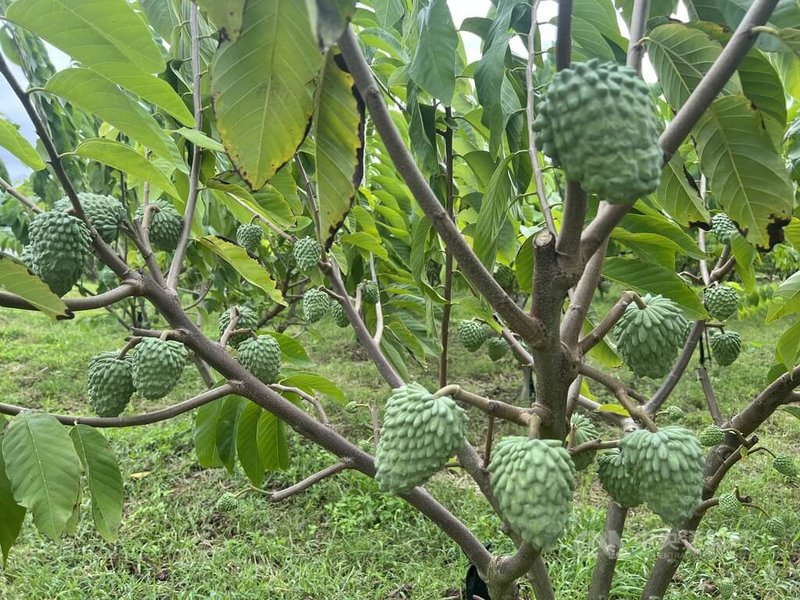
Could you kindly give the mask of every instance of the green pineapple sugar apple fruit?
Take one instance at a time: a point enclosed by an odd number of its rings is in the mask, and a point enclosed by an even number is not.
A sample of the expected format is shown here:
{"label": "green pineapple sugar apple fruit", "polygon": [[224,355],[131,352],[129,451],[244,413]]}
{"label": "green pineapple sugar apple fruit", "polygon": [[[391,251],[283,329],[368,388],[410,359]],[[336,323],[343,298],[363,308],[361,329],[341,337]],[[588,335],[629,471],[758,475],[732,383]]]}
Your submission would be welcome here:
{"label": "green pineapple sugar apple fruit", "polygon": [[256,337],[249,337],[240,343],[238,347],[238,360],[246,369],[264,383],[269,384],[276,382],[281,366],[281,349],[279,344],[271,335],[260,335]]}
{"label": "green pineapple sugar apple fruit", "polygon": [[798,470],[792,457],[786,454],[780,454],[773,459],[773,468],[780,473],[785,476],[792,479],[798,476]]}
{"label": "green pineapple sugar apple fruit", "polygon": [[667,419],[674,421],[681,420],[685,415],[684,411],[679,406],[672,405],[665,408],[663,412]]}
{"label": "green pineapple sugar apple fruit", "polygon": [[474,320],[463,320],[458,323],[457,332],[458,336],[463,345],[471,352],[477,351],[483,344],[487,337],[485,328],[481,322]]}
{"label": "green pineapple sugar apple fruit", "polygon": [[[125,217],[125,210],[123,206],[118,200],[111,196],[91,193],[81,192],[78,197],[89,221],[103,240],[110,244],[116,240],[120,225]],[[69,197],[63,197],[54,204],[54,211],[69,212],[73,207]]]}
{"label": "green pineapple sugar apple fruit", "polygon": [[640,309],[636,303],[629,304],[614,329],[618,350],[625,362],[636,375],[660,378],[669,372],[683,342],[684,330],[687,323],[680,309],[676,304],[660,295],[652,296],[648,294],[643,297],[646,308]]}
{"label": "green pineapple sugar apple fruit", "polygon": [[30,223],[28,232],[30,244],[26,254],[31,257],[27,267],[45,282],[56,295],[62,296],[68,292],[80,278],[84,264],[91,251],[91,240],[90,233],[84,222],[75,217],[60,211],[39,213]]}
{"label": "green pineapple sugar apple fruit", "polygon": [[[574,430],[574,447],[598,439],[600,436],[596,427],[590,419],[583,415],[578,413],[574,413],[571,418],[571,425]],[[581,471],[585,469],[593,463],[596,453],[595,451],[586,451],[576,455],[572,455],[572,459],[575,465],[576,470]]]}
{"label": "green pineapple sugar apple fruit", "polygon": [[234,510],[238,504],[238,500],[237,496],[229,492],[225,492],[218,500],[216,504],[217,510],[221,512],[228,512]]}
{"label": "green pineapple sugar apple fruit", "polygon": [[598,461],[598,474],[601,485],[613,500],[624,507],[634,507],[643,503],[642,491],[640,489],[639,482],[630,466],[625,464],[622,456],[619,450],[614,449],[601,455]]}
{"label": "green pineapple sugar apple fruit", "polygon": [[698,438],[702,446],[709,447],[715,446],[724,442],[726,436],[724,431],[716,424],[710,424],[703,429],[699,434]]}
{"label": "green pineapple sugar apple fruit", "polygon": [[765,525],[767,531],[771,536],[776,537],[781,537],[785,534],[786,530],[786,525],[784,521],[779,517],[773,516],[766,520]]}
{"label": "green pineapple sugar apple fruit", "polygon": [[736,331],[729,331],[723,332],[715,331],[710,337],[709,342],[713,359],[721,366],[728,366],[734,362],[738,357],[742,349],[741,336]]}
{"label": "green pineapple sugar apple fruit", "polygon": [[305,292],[302,301],[302,305],[304,317],[308,322],[313,323],[320,320],[328,313],[331,304],[330,297],[326,292],[318,288],[311,288]]}
{"label": "green pineapple sugar apple fruit", "polygon": [[559,166],[563,168],[568,179],[577,181],[588,192],[614,203],[632,203],[654,191],[659,185],[663,155],[658,143],[661,127],[648,86],[632,68],[592,59],[557,72],[538,107],[534,126],[537,136],[537,146]]}
{"label": "green pineapple sugar apple fruit", "polygon": [[331,314],[336,325],[341,328],[347,327],[350,323],[344,308],[338,301],[336,302],[332,302],[331,309]]}
{"label": "green pineapple sugar apple fruit", "polygon": [[140,396],[146,399],[159,399],[165,396],[174,388],[181,376],[187,357],[187,351],[183,344],[171,340],[167,341],[156,338],[144,338],[136,347],[132,371],[134,387]]}
{"label": "green pineapple sugar apple fruit", "polygon": [[734,222],[724,213],[717,213],[712,216],[711,221],[712,232],[713,232],[718,240],[723,243],[729,243],[738,230]]}
{"label": "green pineapple sugar apple fruit", "polygon": [[720,598],[727,599],[732,598],[735,592],[735,582],[731,579],[722,579],[717,582],[717,590]]}
{"label": "green pineapple sugar apple fruit", "polygon": [[[165,200],[157,199],[149,202],[159,209],[154,210],[150,218],[149,235],[149,241],[154,248],[165,251],[171,251],[176,248],[181,235],[183,224],[183,218],[179,212],[175,209],[171,203]],[[144,206],[138,208],[135,214],[135,218],[140,221],[144,218]]]}
{"label": "green pineapple sugar apple fruit", "polygon": [[489,467],[491,486],[503,515],[524,541],[540,549],[552,548],[565,529],[570,515],[575,484],[575,468],[568,452],[559,440],[543,440],[517,436],[509,436],[500,440],[495,447]]}
{"label": "green pineapple sugar apple fruit", "polygon": [[[231,310],[235,308],[239,315],[239,321],[234,329],[245,329],[254,330],[258,328],[259,319],[258,314],[252,309],[246,306],[240,305],[236,305],[220,313],[218,321],[219,335],[222,336],[230,323],[231,317]],[[237,349],[241,342],[250,337],[248,333],[244,332],[231,335],[228,343],[233,347]]]}
{"label": "green pineapple sugar apple fruit", "polygon": [[727,517],[734,517],[738,515],[740,508],[740,504],[734,493],[725,493],[720,495],[718,499],[719,503],[719,509],[722,514]]}
{"label": "green pineapple sugar apple fruit", "polygon": [[492,337],[487,342],[487,351],[491,360],[496,362],[502,359],[508,352],[510,348],[506,340],[501,337]]}
{"label": "green pineapple sugar apple fruit", "polygon": [[87,376],[87,391],[91,407],[98,416],[105,417],[116,417],[124,411],[134,391],[132,376],[132,359],[130,354],[119,360],[117,352],[105,352],[93,356],[89,362]]}
{"label": "green pineapple sugar apple fruit", "polygon": [[418,383],[411,383],[394,389],[386,404],[385,414],[375,458],[376,472],[375,478],[381,490],[397,494],[406,492],[423,483],[446,464],[447,460],[465,444],[465,411],[449,397],[436,397]]}
{"label": "green pineapple sugar apple fruit", "polygon": [[722,321],[732,316],[737,310],[739,301],[738,294],[733,288],[723,285],[716,285],[711,287],[705,288],[703,296],[704,304],[710,316],[715,319]]}
{"label": "green pineapple sugar apple fruit", "polygon": [[298,239],[293,248],[293,256],[298,267],[303,271],[307,271],[317,266],[318,263],[321,258],[322,249],[318,241],[311,237],[306,237]]}
{"label": "green pineapple sugar apple fruit", "polygon": [[256,253],[260,245],[263,236],[263,232],[262,228],[255,224],[242,224],[237,228],[236,235],[236,242],[250,253]]}
{"label": "green pineapple sugar apple fruit", "polygon": [[643,498],[651,510],[657,514],[667,523],[674,526],[692,515],[701,502],[701,497],[704,480],[704,455],[701,445],[691,431],[679,426],[666,426],[655,432],[638,430],[622,438],[619,446],[624,465],[629,466],[638,482]]}
{"label": "green pineapple sugar apple fruit", "polygon": [[365,281],[363,288],[363,298],[365,303],[372,304],[377,304],[380,300],[380,289],[377,283],[373,281]]}

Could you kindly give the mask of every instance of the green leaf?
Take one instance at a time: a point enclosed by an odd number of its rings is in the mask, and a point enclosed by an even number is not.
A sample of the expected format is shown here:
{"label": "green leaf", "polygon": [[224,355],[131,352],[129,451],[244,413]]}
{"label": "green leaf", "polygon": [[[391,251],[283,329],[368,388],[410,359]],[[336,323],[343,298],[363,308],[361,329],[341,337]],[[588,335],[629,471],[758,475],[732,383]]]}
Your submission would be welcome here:
{"label": "green leaf", "polygon": [[774,146],[758,112],[752,108],[748,99],[742,96],[729,96],[716,99],[701,118],[695,130],[695,136],[701,169],[709,180],[709,187],[723,210],[747,232],[747,240],[764,247],[769,245],[768,229],[777,222],[788,221],[791,215],[794,199],[793,187],[784,160]]}
{"label": "green leaf", "polygon": [[459,39],[446,0],[431,0],[428,4],[420,9],[417,15],[417,26],[419,37],[415,53],[409,66],[409,74],[417,85],[448,106],[452,103],[456,79],[456,62]]}
{"label": "green leaf", "polygon": [[599,58],[608,61],[615,61],[615,56],[614,51],[600,32],[593,24],[578,17],[574,17],[572,21],[573,36],[573,40],[578,49],[588,58]]}
{"label": "green leaf", "polygon": [[655,234],[667,239],[678,251],[699,260],[707,257],[700,249],[694,239],[667,218],[657,214],[628,214],[619,225],[628,232],[640,234],[645,233]]}
{"label": "green leaf", "polygon": [[43,281],[31,273],[24,264],[5,254],[0,253],[0,289],[4,289],[18,296],[42,312],[54,319],[63,319],[72,318],[73,314],[67,307],[63,300],[53,293]]}
{"label": "green leaf", "polygon": [[510,204],[513,199],[514,192],[509,174],[508,165],[516,154],[510,154],[500,161],[494,171],[482,201],[479,215],[475,230],[475,237],[473,245],[474,251],[487,268],[493,264],[498,243],[499,234],[507,217]]}
{"label": "green leaf", "polygon": [[[720,54],[722,45],[712,39],[705,33],[681,24],[667,24],[655,28],[648,36],[648,52],[667,101],[674,110],[679,109]],[[738,75],[734,75],[725,85],[723,93],[734,94],[741,94],[742,90]]]}
{"label": "green leaf", "polygon": [[256,215],[267,221],[285,227],[292,227],[295,223],[295,219],[290,206],[281,193],[268,184],[258,192],[257,197],[244,188],[235,184],[225,182],[215,179],[209,179],[206,186],[214,191],[214,196],[221,201],[239,222],[245,223],[250,221]]}
{"label": "green leaf", "polygon": [[[0,443],[0,516],[0,549],[3,555],[3,566],[5,566],[11,548],[16,541],[21,530],[26,512],[25,507],[18,504],[14,499],[11,484],[7,476],[3,452],[2,444]],[[3,423],[0,422],[0,441],[2,443],[2,433]]]}
{"label": "green leaf", "polygon": [[674,219],[684,227],[690,226],[694,223],[703,222],[708,223],[710,219],[710,214],[706,208],[698,191],[690,183],[684,165],[683,159],[677,152],[662,170],[662,176],[659,186],[655,192],[655,198],[659,205]]}
{"label": "green leaf", "polygon": [[597,409],[598,412],[606,412],[618,415],[625,417],[630,417],[629,412],[622,405],[616,404],[601,404]]}
{"label": "green leaf", "polygon": [[117,540],[119,527],[122,519],[123,501],[123,481],[116,458],[106,438],[97,430],[88,426],[79,424],[72,428],[70,435],[75,449],[81,460],[91,498],[93,519],[98,532],[106,541],[113,542]]}
{"label": "green leaf", "polygon": [[291,363],[299,367],[309,367],[313,364],[301,343],[291,336],[273,331],[267,331],[259,330],[259,335],[263,334],[272,336],[280,345],[283,361]]}
{"label": "green leaf", "polygon": [[217,421],[224,405],[225,398],[220,398],[200,407],[196,414],[193,432],[193,439],[198,462],[203,468],[215,468],[224,466],[217,451],[216,434]]}
{"label": "green leaf", "polygon": [[361,116],[355,96],[352,76],[337,66],[334,54],[329,51],[317,91],[314,126],[315,148],[319,219],[323,246],[329,246],[350,210],[361,175],[362,142],[360,132],[362,125]]}
{"label": "green leaf", "polygon": [[573,16],[593,24],[600,32],[603,36],[617,44],[623,51],[627,51],[627,40],[620,34],[617,16],[613,3],[606,0],[574,0],[573,12]]}
{"label": "green leaf", "polygon": [[206,236],[197,240],[231,265],[243,278],[266,293],[274,302],[284,305],[286,304],[281,293],[276,287],[276,283],[258,261],[250,257],[244,248],[216,236]]}
{"label": "green leaf", "polygon": [[757,255],[756,249],[739,234],[735,233],[730,242],[731,248],[735,261],[735,269],[741,280],[743,285],[748,293],[752,293],[756,288],[756,277],[755,270],[753,265]]}
{"label": "green leaf", "polygon": [[247,0],[195,0],[200,8],[205,11],[214,23],[219,27],[224,30],[228,38],[235,41],[241,33],[245,6]]}
{"label": "green leaf", "polygon": [[114,83],[92,70],[84,68],[69,68],[58,72],[50,78],[46,85],[47,90],[64,98],[74,105],[99,117],[118,129],[123,133],[147,146],[164,159],[171,159],[180,155],[174,143],[164,132],[152,116],[137,102],[118,88]]}
{"label": "green leaf", "polygon": [[373,236],[366,232],[362,231],[357,232],[342,234],[339,238],[339,242],[343,244],[348,244],[362,249],[369,253],[373,254],[377,257],[388,261],[388,252],[382,240]]}
{"label": "green leaf", "polygon": [[787,119],[787,111],[784,99],[783,83],[777,71],[765,54],[758,50],[752,49],[744,58],[739,66],[738,71],[744,93],[751,101],[756,108],[775,119],[782,135]]}
{"label": "green leaf", "polygon": [[[610,368],[616,368],[622,365],[623,361],[605,339],[601,339],[589,352],[590,356],[603,366]],[[591,332],[595,327],[597,323],[592,319],[587,316],[581,332],[585,335]]]}
{"label": "green leaf", "polygon": [[346,398],[344,392],[331,381],[323,376],[312,372],[297,371],[291,373],[280,382],[284,385],[299,388],[307,393],[312,394],[316,391],[328,396],[340,403],[346,403]]}
{"label": "green leaf", "polygon": [[36,171],[46,168],[45,163],[34,148],[12,123],[0,118],[0,146],[12,154],[27,166]]}
{"label": "green leaf", "polygon": [[782,302],[771,304],[767,317],[767,323],[788,315],[795,313],[800,309],[800,270],[785,280],[778,288],[775,292],[773,298],[775,300],[782,300]]}
{"label": "green leaf", "polygon": [[80,144],[76,150],[77,154],[82,157],[99,162],[120,170],[143,181],[149,181],[154,186],[181,201],[183,200],[181,196],[168,177],[149,160],[128,146],[116,141],[101,139],[90,139]]}
{"label": "green leaf", "polygon": [[237,169],[253,189],[259,189],[292,157],[305,136],[309,119],[313,111],[314,88],[322,60],[310,27],[306,3],[295,0],[249,0],[246,4],[242,33],[235,42],[223,42],[211,66],[211,87],[218,127],[224,145]]}
{"label": "green leaf", "polygon": [[130,64],[147,73],[158,73],[165,67],[160,50],[143,19],[135,12],[132,4],[126,0],[104,0],[100,2],[89,2],[73,0],[17,0],[6,10],[6,18],[36,34],[86,66],[90,67],[107,63]]}
{"label": "green leaf", "polygon": [[673,271],[657,265],[644,263],[640,260],[620,257],[611,257],[606,260],[603,269],[603,276],[641,293],[660,294],[678,304],[687,314],[687,318],[694,320],[709,318],[700,300],[694,291]]}
{"label": "green leaf", "polygon": [[239,417],[236,433],[236,453],[243,470],[246,475],[255,486],[260,487],[264,479],[265,466],[262,462],[258,446],[258,425],[260,417],[264,411],[260,406],[248,400],[244,406]]}
{"label": "green leaf", "polygon": [[223,145],[215,140],[214,140],[203,133],[195,129],[191,129],[183,127],[175,131],[196,146],[216,152],[224,152],[225,150]]}
{"label": "green leaf", "polygon": [[798,419],[800,419],[800,407],[792,406],[788,406],[786,407],[782,407],[782,411],[786,412],[791,415]]}
{"label": "green leaf", "polygon": [[768,33],[780,40],[786,47],[800,57],[800,30],[793,28],[778,28],[768,27],[756,27],[755,30]]}
{"label": "green leaf", "polygon": [[266,470],[274,471],[288,468],[289,460],[286,432],[284,422],[268,411],[263,411],[259,419],[257,427],[257,441],[260,460]]}
{"label": "green leaf", "polygon": [[35,525],[39,531],[54,540],[58,539],[64,531],[71,516],[78,497],[81,465],[80,460],[65,428],[53,416],[42,413],[24,412],[14,418],[3,438],[3,451],[7,476],[10,480],[15,500],[31,511]]}
{"label": "green leaf", "polygon": [[800,320],[798,320],[781,335],[776,345],[775,354],[776,360],[785,366],[787,370],[792,369],[796,363],[798,355],[800,355]]}
{"label": "green leaf", "polygon": [[236,457],[236,452],[237,426],[240,413],[246,400],[240,396],[230,395],[222,399],[222,404],[216,419],[215,434],[215,440],[217,455],[230,474],[233,473]]}
{"label": "green leaf", "polygon": [[404,0],[373,0],[373,4],[379,23],[383,29],[387,29],[396,24],[403,16],[405,11]]}

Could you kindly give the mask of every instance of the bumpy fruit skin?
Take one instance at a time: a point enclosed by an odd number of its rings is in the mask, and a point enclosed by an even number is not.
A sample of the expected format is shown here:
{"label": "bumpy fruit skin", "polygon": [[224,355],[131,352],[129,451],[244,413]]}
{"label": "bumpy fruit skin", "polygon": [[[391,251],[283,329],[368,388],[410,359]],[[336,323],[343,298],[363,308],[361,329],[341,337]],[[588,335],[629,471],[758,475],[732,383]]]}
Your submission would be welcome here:
{"label": "bumpy fruit skin", "polygon": [[423,483],[446,464],[447,460],[465,444],[465,430],[466,412],[449,397],[435,397],[419,384],[411,383],[399,388],[394,389],[386,404],[385,415],[375,459],[377,483],[382,491],[398,494],[402,494]]}
{"label": "bumpy fruit skin", "polygon": [[784,454],[780,454],[773,460],[773,468],[783,475],[792,479],[798,476],[798,470],[792,458],[788,455]]}
{"label": "bumpy fruit skin", "polygon": [[165,396],[174,388],[181,376],[187,356],[186,348],[180,343],[176,341],[166,341],[156,338],[144,338],[141,343],[136,346],[135,357],[132,371],[134,387],[140,396],[146,399],[159,399]]}
{"label": "bumpy fruit skin", "polygon": [[[235,308],[239,315],[239,320],[236,329],[246,329],[255,330],[258,326],[259,319],[257,313],[253,310],[246,306],[238,305],[231,308]],[[218,320],[219,334],[221,337],[230,323],[231,315],[231,309],[228,309],[222,312]],[[237,349],[241,342],[250,337],[248,333],[240,333],[230,336],[228,344]]]}
{"label": "bumpy fruit skin", "polygon": [[306,320],[311,323],[318,321],[324,317],[328,312],[330,308],[330,297],[322,290],[317,288],[313,288],[306,291],[302,301],[303,313]]}
{"label": "bumpy fruit skin", "polygon": [[730,517],[734,517],[738,515],[740,508],[740,504],[735,495],[731,493],[724,493],[719,496],[719,511],[725,516]]}
{"label": "bumpy fruit skin", "polygon": [[735,584],[733,580],[729,579],[721,579],[717,584],[717,590],[720,598],[727,599],[732,597],[735,592]]}
{"label": "bumpy fruit skin", "polygon": [[781,518],[777,517],[771,517],[765,522],[765,526],[769,534],[774,537],[781,537],[785,534],[786,530],[786,524]]}
{"label": "bumpy fruit skin", "polygon": [[258,225],[252,224],[242,224],[237,228],[236,235],[237,243],[251,253],[256,253],[260,245],[263,235],[263,230]]}
{"label": "bumpy fruit skin", "polygon": [[281,351],[279,343],[271,335],[260,335],[254,338],[250,337],[239,344],[238,351],[238,360],[245,368],[263,382],[267,384],[274,383],[280,371],[281,365]]}
{"label": "bumpy fruit skin", "polygon": [[738,231],[734,222],[724,213],[717,213],[712,216],[711,221],[712,231],[720,242],[725,243],[729,243],[733,237]]}
{"label": "bumpy fruit skin", "polygon": [[380,289],[377,283],[373,281],[365,281],[363,289],[363,298],[365,303],[372,304],[377,304],[380,300]]}
{"label": "bumpy fruit skin", "polygon": [[583,63],[578,63],[557,73],[538,108],[534,128],[537,134],[537,146],[558,165],[562,166],[568,179],[578,181],[586,191],[614,203],[632,203],[655,190],[660,182],[662,155],[657,139],[661,128],[647,84],[638,77],[634,69],[593,59]]}
{"label": "bumpy fruit skin", "polygon": [[687,322],[678,306],[671,301],[659,295],[653,296],[647,294],[643,298],[647,308],[641,309],[634,303],[629,304],[614,330],[617,341],[617,348],[625,362],[636,375],[660,378],[668,373],[679,350],[683,346],[684,332]]}
{"label": "bumpy fruit skin", "polygon": [[531,439],[519,435],[502,438],[497,444],[488,469],[491,475],[491,485],[503,515],[523,540],[540,549],[548,549],[554,546],[566,527],[571,510],[573,493],[575,488],[575,468],[569,454],[560,441]]}
{"label": "bumpy fruit skin", "polygon": [[678,406],[673,405],[665,408],[664,413],[668,419],[676,421],[682,419],[684,416],[684,411]]}
{"label": "bumpy fruit skin", "polygon": [[[123,206],[118,200],[111,196],[83,192],[77,194],[87,217],[103,240],[107,243],[111,243],[117,238],[119,227],[125,216],[125,211]],[[72,209],[72,204],[69,198],[65,197],[57,201],[53,206],[56,211],[66,212]]]}
{"label": "bumpy fruit skin", "polygon": [[634,507],[640,505],[643,501],[639,483],[630,467],[626,465],[620,452],[616,449],[605,453],[598,459],[598,475],[602,486],[612,499],[623,507]]}
{"label": "bumpy fruit skin", "polygon": [[[598,430],[592,421],[582,414],[574,413],[571,418],[571,424],[574,429],[574,446],[578,446],[584,443],[598,439],[600,436]],[[576,470],[581,471],[590,466],[594,461],[596,451],[590,451],[588,452],[582,452],[577,455],[572,455],[572,459],[574,463]]]}
{"label": "bumpy fruit skin", "polygon": [[680,426],[667,426],[656,432],[638,430],[624,437],[619,446],[623,461],[638,482],[642,496],[650,509],[657,514],[667,523],[674,526],[693,514],[700,503],[704,479],[704,454],[699,442],[692,432]]}
{"label": "bumpy fruit skin", "polygon": [[704,428],[700,433],[698,438],[702,446],[708,447],[712,447],[722,443],[725,439],[725,432],[720,427],[715,424],[711,424]]}
{"label": "bumpy fruit skin", "polygon": [[[183,226],[183,219],[179,212],[174,208],[170,202],[160,199],[156,199],[150,203],[159,209],[153,212],[150,218],[149,235],[149,239],[154,248],[165,251],[171,251],[175,249],[181,234]],[[144,215],[144,207],[139,207],[134,215],[136,219],[141,220]]]}
{"label": "bumpy fruit skin", "polygon": [[87,377],[87,389],[90,405],[97,415],[103,417],[115,417],[122,413],[126,407],[134,390],[132,378],[132,361],[127,354],[122,360],[117,358],[118,354],[114,352],[105,352],[92,357],[89,362]]}
{"label": "bumpy fruit skin", "polygon": [[716,332],[711,335],[709,342],[713,359],[721,366],[728,366],[734,362],[739,356],[742,347],[741,336],[736,331],[728,331],[724,332]]}
{"label": "bumpy fruit skin", "polygon": [[293,254],[296,264],[301,270],[306,271],[316,267],[321,257],[321,247],[318,241],[311,237],[305,237],[298,240],[295,244],[293,250]]}
{"label": "bumpy fruit skin", "polygon": [[486,339],[486,332],[482,323],[474,320],[463,320],[458,323],[457,333],[460,340],[469,352],[475,352],[482,346]]}
{"label": "bumpy fruit skin", "polygon": [[724,320],[736,313],[739,301],[737,292],[732,288],[722,285],[717,285],[705,289],[703,296],[704,305],[713,319],[720,320]]}
{"label": "bumpy fruit skin", "polygon": [[28,254],[31,258],[30,269],[46,283],[56,295],[61,296],[67,293],[80,278],[85,261],[91,250],[91,240],[89,231],[84,222],[77,218],[60,211],[40,213],[31,221],[28,234],[30,242]]}
{"label": "bumpy fruit skin", "polygon": [[490,338],[487,342],[487,348],[488,354],[491,360],[496,362],[504,357],[510,349],[508,343],[502,338],[498,337],[496,338]]}
{"label": "bumpy fruit skin", "polygon": [[233,510],[237,507],[238,503],[238,498],[233,494],[229,492],[225,492],[218,500],[216,506],[218,511],[223,512],[228,512]]}
{"label": "bumpy fruit skin", "polygon": [[331,308],[331,314],[333,318],[336,325],[341,328],[347,327],[350,323],[343,306],[338,302],[333,302]]}

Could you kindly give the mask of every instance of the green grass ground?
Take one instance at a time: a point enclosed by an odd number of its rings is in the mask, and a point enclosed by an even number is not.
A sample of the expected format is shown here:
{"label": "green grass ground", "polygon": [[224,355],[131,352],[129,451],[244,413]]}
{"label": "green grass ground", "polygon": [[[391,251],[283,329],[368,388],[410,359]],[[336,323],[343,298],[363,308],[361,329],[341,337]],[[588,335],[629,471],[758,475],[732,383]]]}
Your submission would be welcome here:
{"label": "green grass ground", "polygon": [[[83,519],[75,535],[54,543],[38,534],[28,520],[0,580],[0,597],[7,600],[104,598],[127,599],[208,598],[350,600],[393,598],[435,599],[456,597],[468,563],[458,548],[401,500],[378,492],[373,482],[356,473],[344,472],[283,503],[270,503],[260,494],[246,493],[232,512],[220,513],[214,506],[221,493],[245,488],[244,476],[198,468],[193,452],[191,414],[173,421],[140,429],[106,431],[120,460],[125,482],[125,514],[118,544],[104,543],[92,528],[85,499]],[[800,598],[800,537],[798,533],[800,492],[770,469],[767,453],[758,453],[737,467],[722,489],[729,492],[735,484],[767,511],[782,516],[788,527],[780,540],[766,535],[759,511],[743,509],[737,520],[710,513],[694,543],[701,555],[687,555],[668,597],[673,600],[714,596],[716,581],[730,576],[740,582],[736,598],[774,600]],[[73,321],[53,323],[38,314],[0,311],[0,397],[6,402],[57,412],[88,413],[84,392],[85,367],[91,354],[121,346],[125,331],[103,313],[83,314]],[[569,530],[557,549],[546,556],[558,598],[575,599],[585,596],[607,500],[590,473],[583,473]],[[373,367],[348,334],[325,322],[302,337],[323,375],[335,380],[359,405],[386,396]],[[767,327],[753,319],[736,324],[746,343],[744,354],[730,369],[712,369],[713,383],[725,414],[732,413],[763,387],[780,325]],[[658,518],[640,507],[630,517],[612,595],[619,599],[636,599],[666,530]],[[468,478],[455,468],[435,477],[429,489],[486,541],[492,541],[497,549],[511,550],[492,515]],[[495,365],[484,354],[466,355],[455,345],[452,378],[474,392],[513,402],[519,390],[519,377],[510,358]],[[293,435],[290,439],[291,468],[269,476],[264,487],[274,490],[289,485],[333,461],[326,453]],[[769,448],[799,454],[800,422],[785,413],[770,419],[761,438]],[[672,401],[688,411],[684,424],[700,429],[708,420],[699,383],[690,376],[678,388]],[[332,419],[353,440],[367,442],[371,434],[366,407],[350,412],[330,407]],[[189,367],[171,401],[189,397],[203,386]],[[483,422],[473,413],[471,425],[473,441],[479,443]],[[432,386],[434,373],[417,370],[418,379]],[[155,403],[139,404],[136,410],[154,409]],[[652,385],[638,382],[646,392]]]}

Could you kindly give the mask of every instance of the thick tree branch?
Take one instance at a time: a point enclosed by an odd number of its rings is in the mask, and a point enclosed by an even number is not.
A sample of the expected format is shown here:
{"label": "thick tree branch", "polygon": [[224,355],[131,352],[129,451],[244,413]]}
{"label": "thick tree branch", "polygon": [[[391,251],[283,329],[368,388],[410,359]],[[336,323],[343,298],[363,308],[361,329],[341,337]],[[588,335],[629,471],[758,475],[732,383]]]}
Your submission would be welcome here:
{"label": "thick tree branch", "polygon": [[[556,50],[556,70],[562,70],[568,68],[571,62],[572,34],[572,24],[573,0],[559,0],[558,4],[559,6],[557,27]],[[530,20],[535,21],[534,15],[532,15]]]}
{"label": "thick tree branch", "polygon": [[[127,280],[118,287],[98,295],[84,298],[63,299],[69,311],[74,312],[92,310],[106,307],[127,298],[142,295],[143,291],[140,282]],[[10,293],[0,292],[0,306],[8,308],[35,311],[40,310],[18,296]]]}
{"label": "thick tree branch", "polygon": [[448,396],[454,399],[468,404],[494,417],[502,419],[515,424],[528,427],[532,413],[532,409],[524,409],[503,402],[482,397],[464,390],[459,385],[449,385],[435,392],[436,397]]}
{"label": "thick tree branch", "polygon": [[600,542],[595,565],[592,574],[591,583],[586,600],[607,600],[612,583],[622,539],[622,535],[628,512],[628,510],[610,499],[608,506],[602,540]]}

